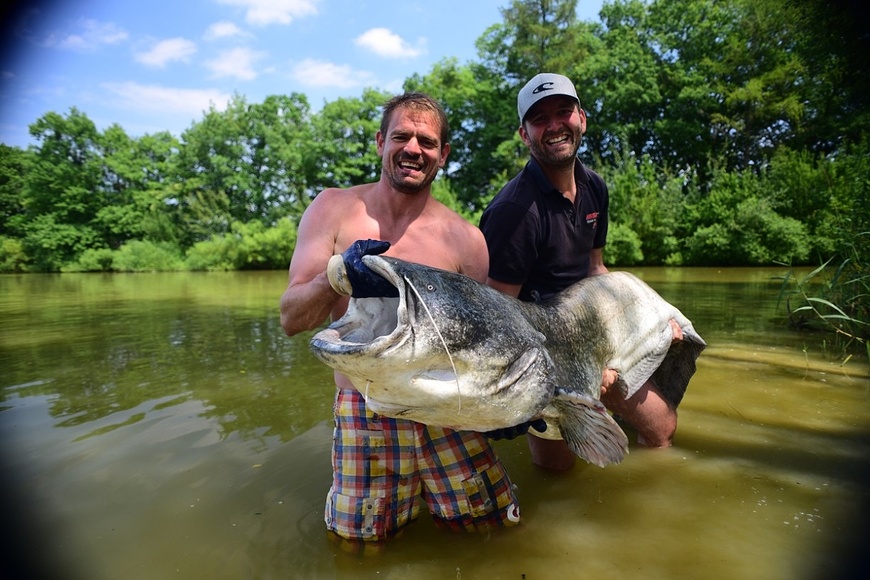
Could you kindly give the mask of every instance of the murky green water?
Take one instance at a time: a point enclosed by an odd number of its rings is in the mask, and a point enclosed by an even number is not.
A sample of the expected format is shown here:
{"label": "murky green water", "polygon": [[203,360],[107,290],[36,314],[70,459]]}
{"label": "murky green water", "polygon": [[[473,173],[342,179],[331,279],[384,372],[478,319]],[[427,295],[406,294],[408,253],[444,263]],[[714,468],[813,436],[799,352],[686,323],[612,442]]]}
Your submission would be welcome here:
{"label": "murky green water", "polygon": [[460,536],[437,530],[426,515],[376,554],[350,554],[329,541],[321,517],[330,475],[331,372],[307,351],[308,336],[286,339],[278,323],[277,302],[286,282],[285,272],[190,274],[0,276],[0,471],[3,481],[4,563],[20,561],[50,579],[479,578],[650,578],[771,579],[851,577],[867,543],[866,514],[870,465],[870,389],[867,361],[857,357],[842,366],[819,355],[818,337],[794,335],[775,321],[775,270],[649,269],[635,271],[691,318],[709,344],[681,407],[676,446],[664,451],[633,450],[622,464],[602,469],[584,464],[558,477],[532,467],[524,439],[496,444],[519,490],[524,523],[518,528]]}

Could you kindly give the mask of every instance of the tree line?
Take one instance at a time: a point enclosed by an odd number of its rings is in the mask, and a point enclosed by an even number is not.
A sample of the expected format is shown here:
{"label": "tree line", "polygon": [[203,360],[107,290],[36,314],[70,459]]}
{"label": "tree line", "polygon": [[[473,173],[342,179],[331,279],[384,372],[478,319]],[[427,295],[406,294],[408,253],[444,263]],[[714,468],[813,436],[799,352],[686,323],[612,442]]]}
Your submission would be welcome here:
{"label": "tree line", "polygon": [[[478,59],[463,64],[448,58],[405,81],[404,89],[427,91],[443,103],[451,124],[451,156],[433,189],[436,196],[475,224],[487,202],[527,161],[527,153],[516,132],[516,92],[527,79],[541,71],[561,72],[574,80],[589,121],[581,158],[604,177],[611,191],[611,227],[605,259],[609,265],[798,265],[870,255],[870,170],[867,39],[848,7],[817,0],[615,0],[604,5],[597,23],[576,18],[577,0],[513,0],[477,41]],[[237,94],[223,111],[212,107],[178,137],[165,132],[132,137],[116,124],[100,132],[83,111],[48,112],[29,126],[35,144],[25,149],[0,145],[0,272],[21,272],[287,268],[300,216],[318,191],[376,180],[381,166],[373,143],[386,93],[367,88],[357,98],[339,98],[314,112],[304,94],[273,95],[256,104]]]}

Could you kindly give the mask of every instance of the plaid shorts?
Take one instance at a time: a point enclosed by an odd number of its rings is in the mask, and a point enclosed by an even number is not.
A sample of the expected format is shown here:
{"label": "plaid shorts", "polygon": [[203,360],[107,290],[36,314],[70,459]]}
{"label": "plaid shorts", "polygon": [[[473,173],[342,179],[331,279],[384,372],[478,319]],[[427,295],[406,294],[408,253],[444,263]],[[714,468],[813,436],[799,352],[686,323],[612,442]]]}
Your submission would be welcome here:
{"label": "plaid shorts", "polygon": [[519,508],[511,481],[487,439],[480,433],[439,428],[405,420],[382,417],[367,410],[363,396],[356,390],[339,388],[334,403],[335,423],[332,457],[333,481],[327,497],[325,516],[327,528],[344,538],[374,541],[384,539],[415,519],[419,512],[419,501],[421,495],[437,523],[454,530],[476,530],[492,526],[516,525],[519,521]]}

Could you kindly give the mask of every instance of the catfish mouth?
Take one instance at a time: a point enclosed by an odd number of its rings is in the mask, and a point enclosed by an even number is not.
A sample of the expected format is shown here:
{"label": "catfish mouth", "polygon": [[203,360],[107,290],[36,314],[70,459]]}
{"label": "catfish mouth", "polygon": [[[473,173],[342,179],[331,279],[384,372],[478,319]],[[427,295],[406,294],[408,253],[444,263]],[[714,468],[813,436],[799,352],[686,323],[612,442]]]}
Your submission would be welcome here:
{"label": "catfish mouth", "polygon": [[363,261],[371,270],[380,275],[397,288],[399,297],[351,298],[346,312],[342,317],[314,336],[311,341],[311,346],[324,354],[342,355],[357,354],[373,355],[382,353],[392,347],[404,343],[403,338],[410,327],[406,284],[402,276],[396,271],[392,262],[380,256],[374,255],[363,256]]}

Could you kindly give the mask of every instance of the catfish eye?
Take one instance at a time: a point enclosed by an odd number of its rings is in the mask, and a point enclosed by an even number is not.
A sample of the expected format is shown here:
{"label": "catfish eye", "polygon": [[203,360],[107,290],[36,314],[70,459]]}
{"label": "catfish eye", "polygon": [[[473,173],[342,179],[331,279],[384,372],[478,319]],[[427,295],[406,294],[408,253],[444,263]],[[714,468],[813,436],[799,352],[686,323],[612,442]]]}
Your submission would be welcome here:
{"label": "catfish eye", "polygon": [[435,290],[435,286],[432,284],[427,284],[426,288],[427,288],[428,291],[432,292]]}

